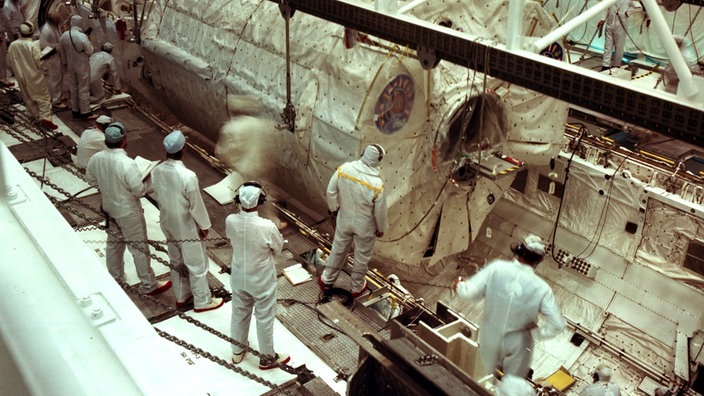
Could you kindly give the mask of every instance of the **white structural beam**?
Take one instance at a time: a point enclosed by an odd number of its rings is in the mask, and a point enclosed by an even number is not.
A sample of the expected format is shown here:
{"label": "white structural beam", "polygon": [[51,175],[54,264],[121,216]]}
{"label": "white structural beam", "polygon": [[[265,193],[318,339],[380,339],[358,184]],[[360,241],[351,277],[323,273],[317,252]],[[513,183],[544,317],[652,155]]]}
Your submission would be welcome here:
{"label": "white structural beam", "polygon": [[414,0],[409,3],[409,4],[405,5],[398,10],[399,15],[400,14],[404,14],[410,11],[416,7],[420,5],[424,4],[428,1],[426,0]]}
{"label": "white structural beam", "polygon": [[508,23],[507,29],[506,50],[511,51],[517,49],[522,48],[522,29],[524,16],[523,13],[525,5],[525,0],[510,0],[509,4]]}
{"label": "white structural beam", "polygon": [[698,89],[693,82],[693,76],[676,43],[661,11],[655,0],[643,0],[642,2],[651,20],[651,25],[656,30],[657,34],[661,41],[670,61],[674,68],[679,78],[679,91],[684,93],[685,98],[692,98],[697,95]]}
{"label": "white structural beam", "polygon": [[[586,10],[569,21],[536,41],[533,45],[533,51],[537,53],[554,42],[564,37],[576,28],[587,22],[595,16],[601,13],[616,2],[617,0],[603,0],[592,7]],[[511,27],[509,24],[509,30]]]}

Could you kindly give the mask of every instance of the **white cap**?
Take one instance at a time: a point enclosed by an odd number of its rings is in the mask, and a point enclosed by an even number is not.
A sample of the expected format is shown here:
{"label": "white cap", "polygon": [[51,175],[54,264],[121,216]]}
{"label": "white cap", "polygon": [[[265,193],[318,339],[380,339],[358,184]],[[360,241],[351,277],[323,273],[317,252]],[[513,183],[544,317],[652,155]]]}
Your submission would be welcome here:
{"label": "white cap", "polygon": [[528,234],[523,240],[523,244],[527,250],[539,255],[544,256],[546,252],[546,245],[542,242],[541,238],[536,235],[532,234]]}
{"label": "white cap", "polygon": [[365,149],[361,159],[364,163],[373,168],[378,167],[385,154],[385,150],[380,145],[376,144],[369,144]]}
{"label": "white cap", "polygon": [[113,123],[113,121],[112,117],[105,115],[101,115],[96,119],[96,123],[102,125],[108,125],[112,123]]}
{"label": "white cap", "polygon": [[251,209],[257,206],[261,192],[261,189],[255,186],[250,185],[246,185],[239,188],[238,194],[241,206],[245,209]]}
{"label": "white cap", "polygon": [[596,372],[598,373],[599,377],[599,381],[608,382],[609,382],[612,376],[612,370],[607,366],[603,364],[597,366]]}
{"label": "white cap", "polygon": [[34,26],[31,22],[27,21],[23,21],[25,22],[22,22],[19,28],[19,30],[20,34],[24,36],[28,36],[32,34],[34,30]]}
{"label": "white cap", "polygon": [[164,138],[163,143],[167,153],[173,154],[183,149],[186,140],[184,134],[179,130],[175,130],[170,133]]}

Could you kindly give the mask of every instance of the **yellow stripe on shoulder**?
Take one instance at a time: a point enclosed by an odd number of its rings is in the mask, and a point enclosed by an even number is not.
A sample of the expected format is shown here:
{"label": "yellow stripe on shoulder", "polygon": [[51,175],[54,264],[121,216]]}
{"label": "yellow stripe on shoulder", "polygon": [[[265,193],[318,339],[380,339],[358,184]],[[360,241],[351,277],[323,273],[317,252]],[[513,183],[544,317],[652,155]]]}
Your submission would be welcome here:
{"label": "yellow stripe on shoulder", "polygon": [[374,200],[375,199],[379,196],[383,189],[383,184],[379,187],[378,188],[364,181],[341,171],[341,167],[339,167],[338,170],[338,177],[343,177],[366,187],[375,192],[374,196]]}

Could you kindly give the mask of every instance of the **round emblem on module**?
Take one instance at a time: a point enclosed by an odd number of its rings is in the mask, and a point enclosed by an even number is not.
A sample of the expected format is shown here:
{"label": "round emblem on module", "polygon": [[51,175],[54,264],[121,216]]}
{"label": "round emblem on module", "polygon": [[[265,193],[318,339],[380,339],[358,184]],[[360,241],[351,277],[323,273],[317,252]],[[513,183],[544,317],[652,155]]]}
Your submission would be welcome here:
{"label": "round emblem on module", "polygon": [[415,95],[414,84],[412,79],[409,75],[401,74],[388,83],[380,95],[376,103],[374,110],[374,122],[379,131],[385,134],[391,134],[401,129],[407,122],[410,117],[411,112]]}
{"label": "round emblem on module", "polygon": [[559,43],[555,42],[550,45],[541,51],[540,54],[547,57],[559,60],[563,60],[563,50]]}

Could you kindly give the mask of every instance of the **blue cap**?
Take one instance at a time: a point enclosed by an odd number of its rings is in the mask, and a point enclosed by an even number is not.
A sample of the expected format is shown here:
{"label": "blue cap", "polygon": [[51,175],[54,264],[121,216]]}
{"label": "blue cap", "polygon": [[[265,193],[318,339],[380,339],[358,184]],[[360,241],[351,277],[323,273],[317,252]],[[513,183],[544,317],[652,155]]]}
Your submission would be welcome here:
{"label": "blue cap", "polygon": [[186,139],[183,133],[179,130],[175,130],[170,133],[164,138],[163,143],[167,153],[173,154],[183,149]]}
{"label": "blue cap", "polygon": [[105,132],[104,130],[105,135],[105,139],[106,143],[110,143],[112,144],[119,143],[124,138],[126,130],[124,126],[121,122],[114,122],[106,127]]}

